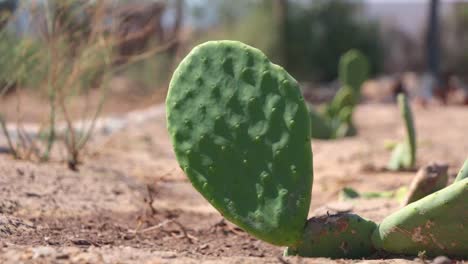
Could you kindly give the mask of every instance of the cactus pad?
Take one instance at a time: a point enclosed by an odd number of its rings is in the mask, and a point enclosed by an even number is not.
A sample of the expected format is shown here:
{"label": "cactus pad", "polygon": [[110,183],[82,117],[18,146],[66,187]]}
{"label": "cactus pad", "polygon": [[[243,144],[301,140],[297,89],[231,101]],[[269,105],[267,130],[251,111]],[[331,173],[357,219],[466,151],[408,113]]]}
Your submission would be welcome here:
{"label": "cactus pad", "polygon": [[[312,137],[322,139],[330,139],[356,135],[357,131],[353,123],[353,113],[355,108],[359,101],[360,95],[360,88],[368,76],[369,66],[366,57],[356,50],[350,50],[341,57],[339,67],[339,76],[342,86],[337,92],[331,102],[327,105],[321,118],[311,110],[312,128]],[[315,122],[320,124],[315,124]]]}
{"label": "cactus pad", "polygon": [[370,256],[375,250],[372,244],[371,237],[377,226],[374,222],[362,218],[357,215],[351,214],[339,214],[312,218],[308,220],[303,236],[302,243],[296,247],[290,247],[285,251],[285,255],[296,255],[304,257],[318,257],[341,258],[360,258]]}
{"label": "cactus pad", "polygon": [[369,71],[369,64],[367,59],[362,53],[357,50],[350,50],[343,55],[340,60],[339,67],[339,75],[342,85],[350,86],[355,94],[356,98],[354,99],[359,99],[360,93],[360,89],[362,85],[368,77]]}
{"label": "cactus pad", "polygon": [[384,219],[374,233],[372,239],[376,247],[391,253],[398,254],[417,255],[424,250],[427,256],[436,256],[441,255],[468,258],[468,179],[464,179],[408,205]]}
{"label": "cactus pad", "polygon": [[406,133],[406,137],[404,142],[398,144],[393,150],[391,158],[387,167],[389,170],[393,170],[410,169],[414,167],[416,160],[416,134],[414,126],[413,117],[411,109],[407,97],[403,94],[398,94],[397,100],[400,112],[404,120]]}
{"label": "cactus pad", "polygon": [[294,245],[300,242],[309,209],[312,181],[312,155],[310,141],[310,123],[307,108],[296,81],[282,68],[271,63],[262,52],[239,42],[231,41],[211,41],[194,48],[180,64],[176,70],[171,81],[166,102],[168,129],[178,162],[194,186],[224,217],[258,238],[276,245]]}

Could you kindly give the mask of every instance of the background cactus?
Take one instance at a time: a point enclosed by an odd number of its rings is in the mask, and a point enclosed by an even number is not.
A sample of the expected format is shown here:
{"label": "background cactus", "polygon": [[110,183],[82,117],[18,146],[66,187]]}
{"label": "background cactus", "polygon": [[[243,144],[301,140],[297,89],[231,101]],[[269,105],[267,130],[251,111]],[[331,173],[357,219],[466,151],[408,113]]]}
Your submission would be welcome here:
{"label": "background cactus", "polygon": [[193,49],[177,68],[172,78],[166,102],[168,128],[178,162],[197,190],[217,209],[228,219],[256,237],[276,245],[295,245],[301,239],[309,208],[312,180],[312,155],[310,141],[310,123],[307,108],[296,81],[282,68],[271,63],[264,54],[258,50],[238,42],[230,41],[215,41],[203,44]]}
{"label": "background cactus", "polygon": [[339,78],[342,86],[338,91],[331,102],[325,106],[324,111],[319,121],[317,117],[318,112],[312,109],[315,113],[311,113],[312,123],[312,138],[327,139],[339,138],[347,136],[352,136],[356,134],[356,129],[352,121],[353,112],[360,99],[360,90],[363,83],[368,77],[369,67],[366,57],[356,50],[350,50],[341,57],[339,65]]}
{"label": "background cactus", "polygon": [[316,217],[309,219],[306,226],[301,244],[295,247],[286,248],[285,255],[290,256],[298,255],[304,257],[322,257],[324,256],[332,258],[360,258],[369,256],[375,252],[371,239],[372,234],[377,226],[374,222],[364,219],[357,215],[351,214],[339,214],[335,215]]}
{"label": "background cactus", "polygon": [[356,50],[350,50],[341,57],[339,67],[339,77],[342,84],[346,87],[351,88],[355,100],[359,100],[360,96],[360,90],[362,85],[368,77],[369,69],[369,64],[367,59],[360,51]]}
{"label": "background cactus", "polygon": [[412,111],[407,98],[405,94],[398,94],[397,101],[398,99],[398,105],[402,116],[404,120],[406,135],[405,141],[397,144],[393,150],[391,158],[387,167],[390,170],[412,169],[414,167],[416,160],[416,134],[414,126]]}
{"label": "background cactus", "polygon": [[334,138],[335,132],[331,123],[330,120],[320,113],[313,108],[313,106],[309,105],[309,114],[311,125],[311,136],[312,138],[323,139],[327,139]]}
{"label": "background cactus", "polygon": [[467,257],[468,251],[468,207],[468,179],[463,179],[441,190],[410,204],[385,218],[376,230],[372,236],[374,245],[379,249],[396,254],[418,255],[418,253],[424,251],[427,256],[434,256],[443,255],[457,257]]}
{"label": "background cactus", "polygon": [[468,178],[468,159],[466,159],[455,180],[455,182],[460,181],[464,179]]}

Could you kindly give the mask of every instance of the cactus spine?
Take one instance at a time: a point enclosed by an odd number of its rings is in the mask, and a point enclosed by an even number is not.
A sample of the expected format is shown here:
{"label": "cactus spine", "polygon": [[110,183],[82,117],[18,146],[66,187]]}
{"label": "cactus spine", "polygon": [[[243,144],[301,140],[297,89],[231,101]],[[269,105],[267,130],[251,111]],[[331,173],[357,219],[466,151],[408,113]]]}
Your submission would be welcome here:
{"label": "cactus spine", "polygon": [[388,166],[387,166],[389,170],[393,170],[410,169],[414,167],[416,160],[416,134],[414,126],[412,111],[407,98],[404,94],[399,94],[397,98],[400,112],[404,120],[406,135],[405,141],[400,143],[396,145],[394,149],[390,160]]}

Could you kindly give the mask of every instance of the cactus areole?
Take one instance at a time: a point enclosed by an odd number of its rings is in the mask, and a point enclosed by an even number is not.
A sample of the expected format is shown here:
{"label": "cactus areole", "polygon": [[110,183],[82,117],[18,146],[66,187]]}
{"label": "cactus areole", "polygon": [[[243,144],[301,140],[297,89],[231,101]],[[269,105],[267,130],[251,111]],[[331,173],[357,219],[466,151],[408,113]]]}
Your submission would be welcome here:
{"label": "cactus areole", "polygon": [[166,104],[168,128],[178,162],[194,186],[224,217],[258,238],[276,245],[295,245],[301,239],[309,208],[312,183],[312,155],[310,141],[310,123],[308,111],[296,80],[291,77],[284,69],[270,62],[262,52],[239,42],[231,41],[211,41],[194,48],[176,69],[170,84]]}

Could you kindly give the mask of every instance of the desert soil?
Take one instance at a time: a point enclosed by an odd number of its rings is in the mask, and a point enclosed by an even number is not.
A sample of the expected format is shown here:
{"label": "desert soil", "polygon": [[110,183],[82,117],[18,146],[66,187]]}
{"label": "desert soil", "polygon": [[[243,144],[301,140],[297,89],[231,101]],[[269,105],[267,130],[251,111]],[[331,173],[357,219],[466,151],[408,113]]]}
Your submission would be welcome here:
{"label": "desert soil", "polygon": [[[425,263],[423,258],[377,255],[372,259],[352,260],[309,259],[282,257],[282,248],[269,245],[254,238],[227,222],[196,192],[177,165],[166,131],[165,114],[161,106],[161,111],[142,124],[127,127],[109,136],[101,137],[90,145],[79,171],[71,171],[59,160],[48,163],[36,163],[14,160],[6,153],[0,154],[0,263],[367,263]],[[403,139],[404,131],[396,105],[364,104],[357,109],[356,117],[359,133],[357,137],[333,141],[313,140],[314,168],[314,183],[310,216],[341,211],[354,212],[378,222],[399,207],[398,201],[390,199],[358,200],[350,202],[339,202],[338,197],[339,190],[346,185],[361,191],[391,190],[407,185],[416,173],[412,171],[394,173],[383,170],[391,154],[383,147],[386,140]],[[448,163],[451,180],[468,154],[468,108],[431,106],[425,109],[414,106],[418,140],[418,167],[433,162]],[[4,139],[0,137],[0,145],[4,147]]]}

